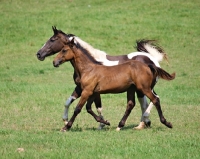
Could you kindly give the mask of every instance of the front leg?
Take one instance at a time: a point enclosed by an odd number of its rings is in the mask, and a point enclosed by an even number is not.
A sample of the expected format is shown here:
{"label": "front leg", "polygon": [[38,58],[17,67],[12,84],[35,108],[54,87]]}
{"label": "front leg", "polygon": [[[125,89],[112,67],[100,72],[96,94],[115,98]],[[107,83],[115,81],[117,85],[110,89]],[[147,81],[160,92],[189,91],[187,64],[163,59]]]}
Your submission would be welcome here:
{"label": "front leg", "polygon": [[74,91],[70,97],[68,99],[65,104],[65,108],[63,116],[64,125],[67,125],[68,121],[68,110],[73,101],[80,97],[82,92],[82,91],[81,87],[77,85]]}
{"label": "front leg", "polygon": [[90,95],[88,92],[84,91],[83,93],[82,91],[81,97],[75,109],[74,113],[71,118],[67,124],[67,125],[64,126],[61,131],[66,131],[70,129],[73,124],[73,122],[74,122],[77,115],[81,112],[82,108],[86,102],[88,98]]}

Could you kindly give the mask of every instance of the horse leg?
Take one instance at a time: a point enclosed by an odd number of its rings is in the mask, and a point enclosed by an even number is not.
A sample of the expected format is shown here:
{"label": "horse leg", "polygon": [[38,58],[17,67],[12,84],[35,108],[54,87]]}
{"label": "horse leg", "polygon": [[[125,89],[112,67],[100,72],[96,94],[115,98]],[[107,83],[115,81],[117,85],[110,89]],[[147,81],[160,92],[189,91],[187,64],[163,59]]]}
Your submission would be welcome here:
{"label": "horse leg", "polygon": [[129,87],[127,91],[127,107],[124,115],[119,123],[117,129],[115,130],[120,131],[122,127],[124,127],[126,121],[131,112],[135,105],[135,86],[133,85]]}
{"label": "horse leg", "polygon": [[97,93],[95,94],[94,94],[88,98],[86,106],[87,112],[92,115],[95,119],[96,121],[102,123],[105,127],[105,123],[106,125],[110,125],[111,124],[107,121],[105,121],[101,115],[98,116],[92,111],[91,106],[93,102],[96,98],[96,97],[100,97],[101,96]]}
{"label": "horse leg", "polygon": [[172,128],[172,125],[169,121],[168,123],[164,116],[162,112],[161,106],[160,104],[160,100],[158,95],[156,95],[154,91],[149,90],[143,93],[152,101],[156,108],[160,119],[160,122],[169,128]]}
{"label": "horse leg", "polygon": [[[140,91],[138,89],[137,92],[138,99],[140,103],[142,111],[142,115],[140,124],[137,127],[133,128],[139,130],[144,129],[145,125],[146,127],[150,127],[151,123],[150,119],[149,118],[150,112],[153,106],[153,104],[151,101],[149,105],[148,105],[146,96]],[[157,79],[155,79],[152,83],[153,84],[151,86],[152,90],[155,85],[157,81]],[[153,93],[158,97],[156,93],[155,93],[153,89]]]}
{"label": "horse leg", "polygon": [[66,125],[68,122],[68,111],[69,107],[72,103],[72,102],[81,96],[82,91],[80,87],[81,86],[76,86],[75,90],[74,91],[71,95],[66,101],[65,104],[65,108],[63,116],[64,125]]}
{"label": "horse leg", "polygon": [[136,94],[137,93],[138,100],[140,104],[142,113],[141,120],[138,126],[133,128],[139,130],[146,128],[145,127],[145,126],[148,127],[150,127],[151,123],[150,119],[149,118],[150,111],[147,115],[147,112],[144,117],[144,113],[146,112],[148,105],[147,99],[145,95],[144,97],[144,94],[141,92],[137,90]]}
{"label": "horse leg", "polygon": [[[150,112],[153,106],[153,104],[154,103],[150,102],[149,106],[148,106],[143,115],[145,122],[146,120],[146,118],[148,118],[150,114]],[[159,97],[155,92],[153,89],[154,96],[155,94],[159,99]],[[150,124],[151,124],[151,123],[150,122]],[[149,126],[150,128],[150,125]]]}
{"label": "horse leg", "polygon": [[[95,95],[94,102],[98,113],[101,118],[104,119],[102,113],[102,106],[100,94],[99,93]],[[105,124],[100,122],[98,129],[100,130],[101,129],[105,126]]]}
{"label": "horse leg", "polygon": [[81,112],[82,108],[86,102],[88,98],[91,94],[87,93],[89,92],[84,91],[83,93],[82,91],[81,97],[77,105],[71,118],[68,122],[68,123],[60,130],[64,132],[65,131],[69,130],[71,127],[77,115]]}

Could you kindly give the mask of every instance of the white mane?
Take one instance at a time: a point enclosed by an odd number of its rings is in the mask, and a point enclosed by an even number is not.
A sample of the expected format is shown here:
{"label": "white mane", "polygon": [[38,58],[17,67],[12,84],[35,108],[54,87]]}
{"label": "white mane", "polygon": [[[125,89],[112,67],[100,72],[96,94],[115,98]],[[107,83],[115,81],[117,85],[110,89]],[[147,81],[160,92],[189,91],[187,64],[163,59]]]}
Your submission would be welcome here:
{"label": "white mane", "polygon": [[103,51],[96,49],[89,44],[84,41],[78,37],[76,36],[74,36],[75,40],[84,48],[89,51],[92,56],[98,61],[100,62],[104,62],[106,58],[106,56],[107,54]]}

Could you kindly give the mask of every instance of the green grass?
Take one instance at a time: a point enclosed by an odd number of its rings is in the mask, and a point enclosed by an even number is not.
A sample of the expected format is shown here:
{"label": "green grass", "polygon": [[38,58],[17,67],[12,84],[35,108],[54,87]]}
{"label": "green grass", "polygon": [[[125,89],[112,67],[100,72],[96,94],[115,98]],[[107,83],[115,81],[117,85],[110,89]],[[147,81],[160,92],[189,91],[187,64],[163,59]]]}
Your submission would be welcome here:
{"label": "green grass", "polygon": [[[1,158],[11,159],[22,158],[110,158],[120,159],[125,158],[182,158],[195,159],[200,158],[199,152],[200,144],[200,98],[200,71],[199,67],[200,55],[200,28],[199,24],[200,4],[198,0],[188,1],[177,0],[161,1],[156,0],[148,1],[122,1],[116,0],[110,1],[84,0],[80,1],[76,0],[61,1],[49,0],[51,1],[0,0],[0,21],[0,48],[1,52],[0,75],[0,152]],[[71,130],[65,133],[59,131],[62,126],[62,115],[65,101],[71,94],[75,86],[72,78],[73,70],[69,62],[56,69],[52,65],[53,57],[48,57],[42,62],[38,61],[35,54],[53,33],[51,29],[52,24],[67,33],[73,33],[96,48],[106,51],[110,55],[126,54],[134,51],[135,40],[144,38],[151,39],[158,39],[160,44],[165,50],[169,58],[169,64],[163,61],[160,66],[171,73],[175,71],[177,75],[175,80],[168,82],[160,79],[155,89],[161,100],[162,109],[167,119],[173,123],[173,129],[169,129],[160,123],[156,109],[151,110],[152,128],[139,131],[131,130],[139,123],[141,112],[138,101],[125,126],[119,133],[115,131],[119,121],[124,113],[126,105],[126,94],[111,95],[113,94],[102,95],[103,107],[103,113],[106,119],[112,124],[101,131],[96,130],[97,124],[84,108],[77,118]],[[78,101],[75,101],[69,111],[71,116]],[[19,147],[25,148],[23,153],[16,152]]]}

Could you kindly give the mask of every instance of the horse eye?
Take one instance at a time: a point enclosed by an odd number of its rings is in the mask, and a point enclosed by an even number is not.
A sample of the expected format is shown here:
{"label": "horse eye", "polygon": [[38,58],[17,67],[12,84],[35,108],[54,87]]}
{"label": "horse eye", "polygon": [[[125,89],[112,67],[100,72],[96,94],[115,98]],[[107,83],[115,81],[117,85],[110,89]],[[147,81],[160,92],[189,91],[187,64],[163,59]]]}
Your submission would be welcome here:
{"label": "horse eye", "polygon": [[56,41],[54,39],[50,39],[51,43],[52,42]]}
{"label": "horse eye", "polygon": [[64,53],[68,50],[64,50],[62,52]]}

